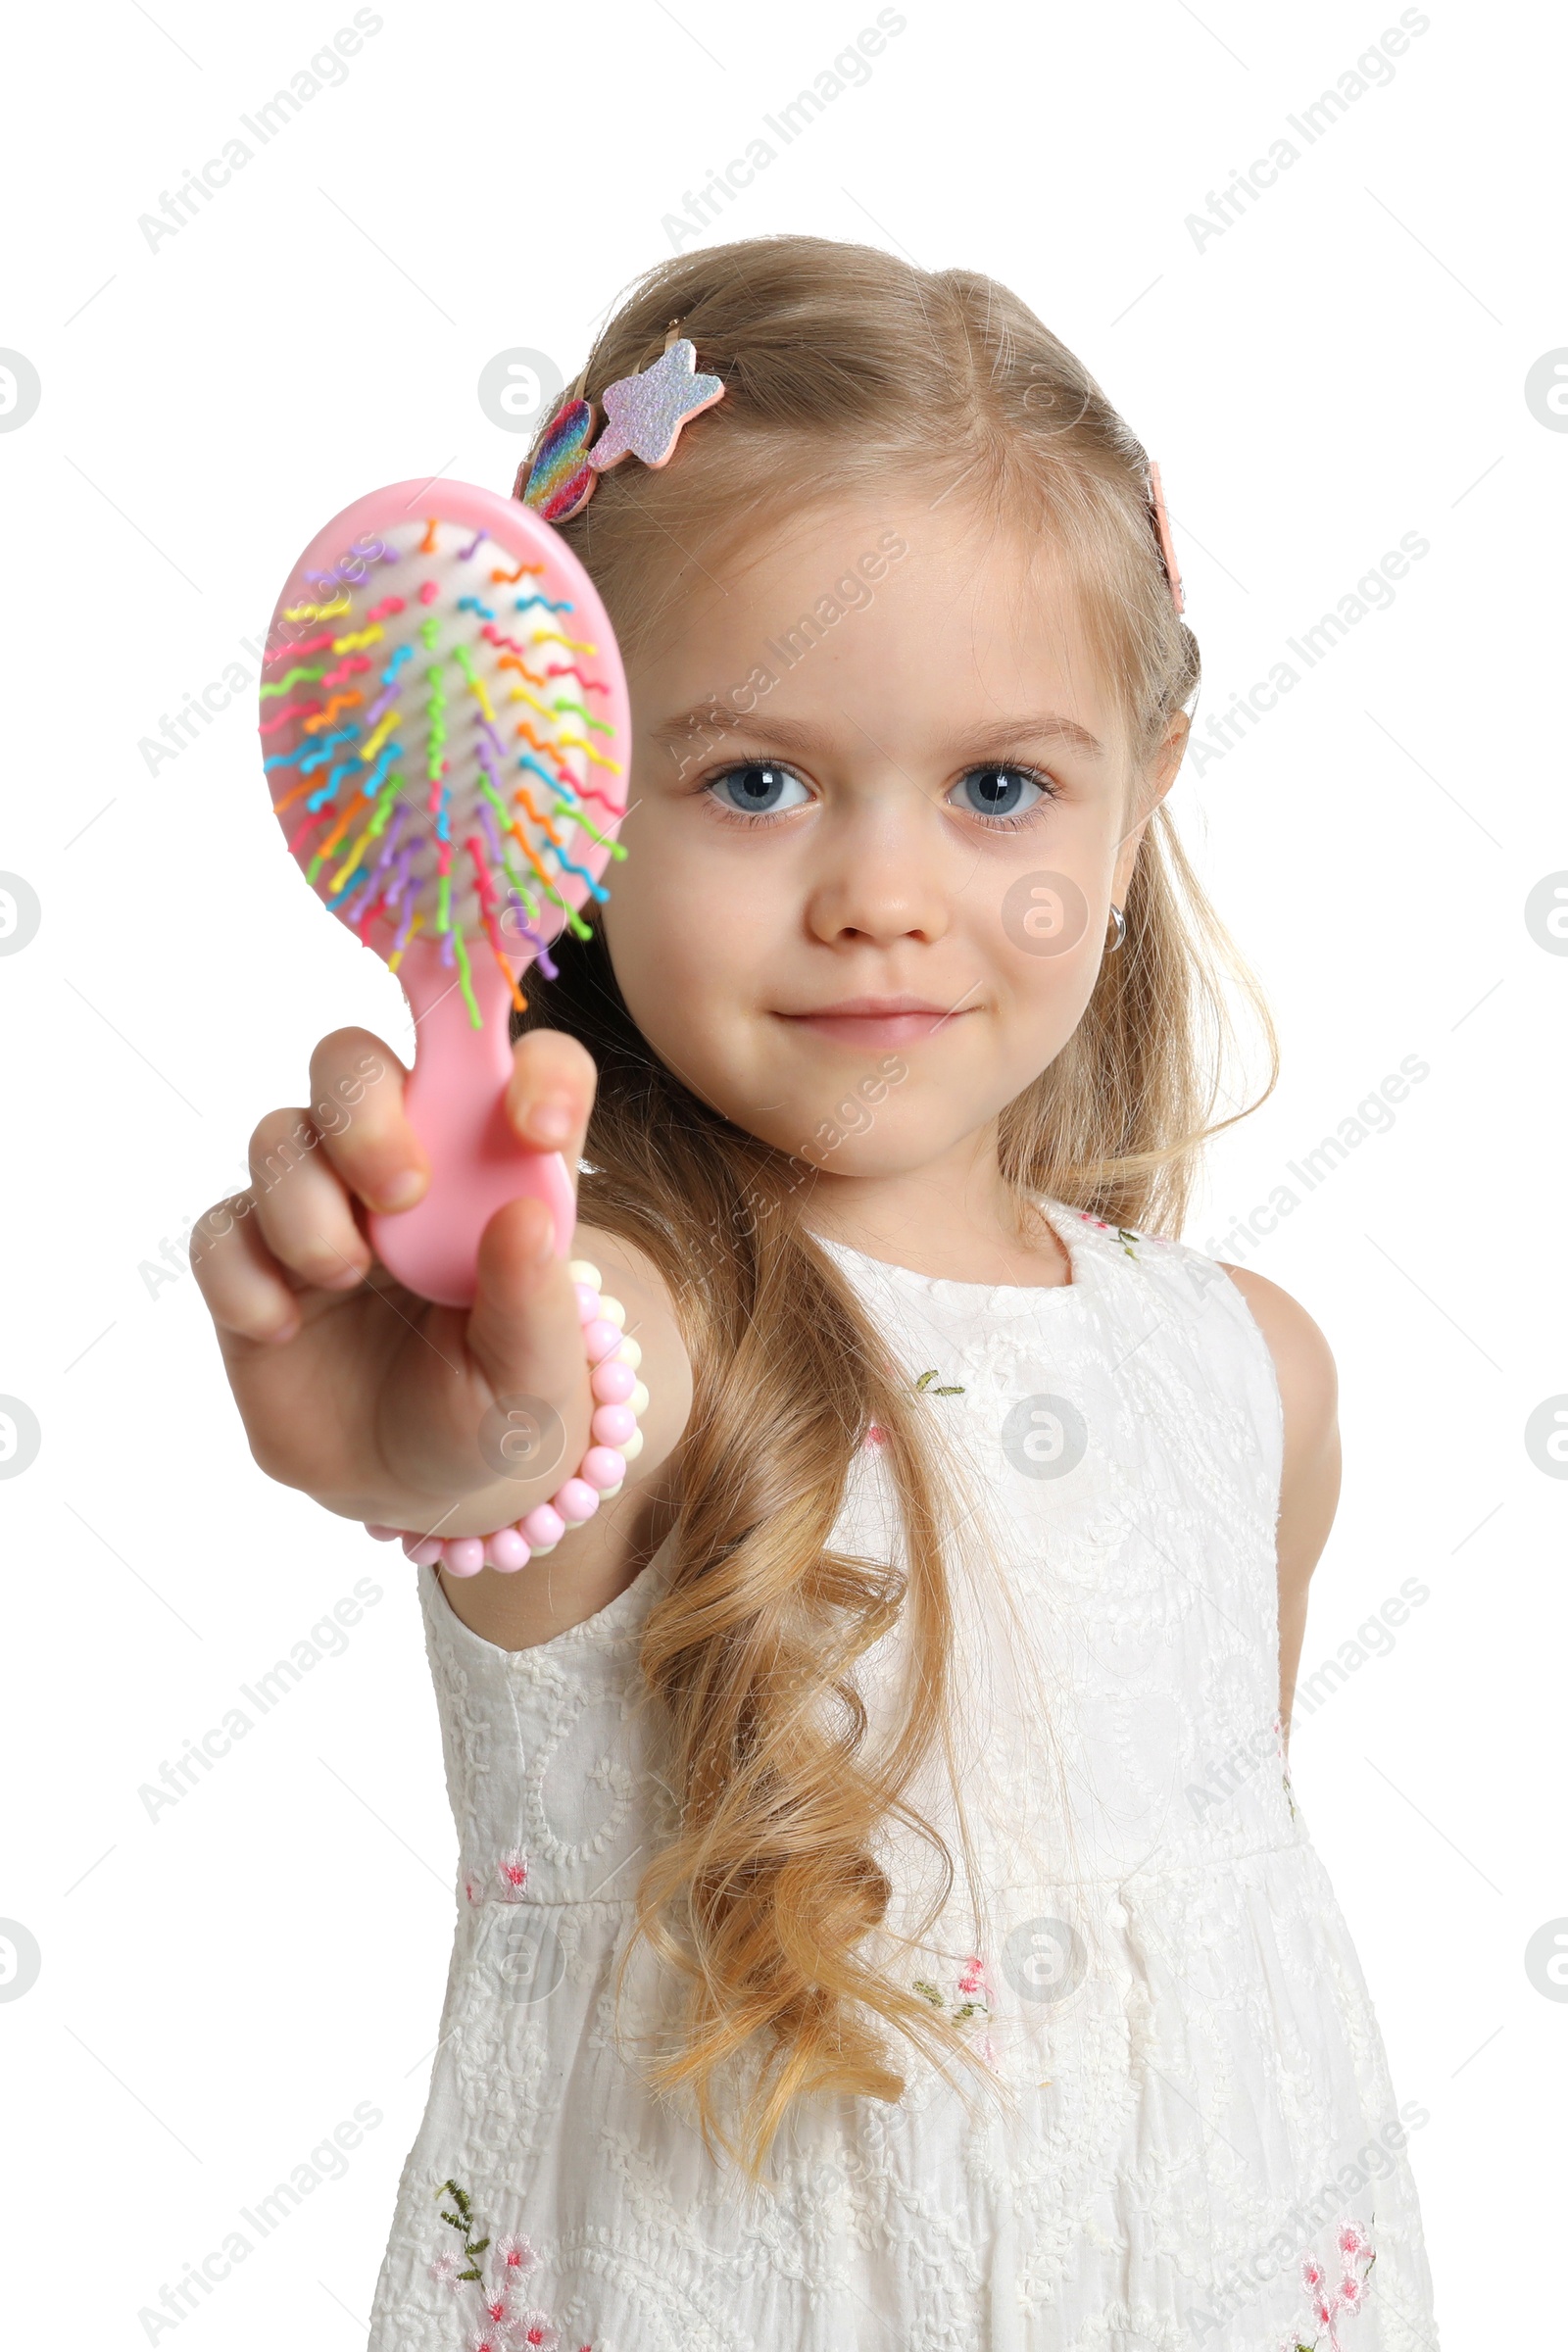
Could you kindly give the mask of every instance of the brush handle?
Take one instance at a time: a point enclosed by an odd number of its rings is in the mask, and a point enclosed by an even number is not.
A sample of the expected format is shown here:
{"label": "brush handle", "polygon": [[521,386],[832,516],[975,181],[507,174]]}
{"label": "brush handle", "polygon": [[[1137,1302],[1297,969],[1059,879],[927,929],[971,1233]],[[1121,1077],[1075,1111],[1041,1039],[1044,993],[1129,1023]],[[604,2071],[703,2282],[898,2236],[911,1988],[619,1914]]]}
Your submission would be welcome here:
{"label": "brush handle", "polygon": [[535,1152],[521,1144],[505,1113],[505,1094],[514,1067],[508,1018],[512,997],[499,966],[489,955],[472,957],[470,979],[483,1026],[473,1027],[456,967],[442,964],[437,948],[419,939],[406,949],[397,971],[415,1019],[418,1048],[405,1097],[405,1110],[428,1157],[431,1174],[426,1196],[409,1212],[370,1215],[368,1232],[375,1255],[397,1279],[423,1298],[459,1308],[470,1305],[475,1292],[477,1248],[483,1229],[499,1208],[520,1196],[542,1199],[554,1214],[556,1253],[567,1256],[576,1218],[572,1185],[560,1152]]}

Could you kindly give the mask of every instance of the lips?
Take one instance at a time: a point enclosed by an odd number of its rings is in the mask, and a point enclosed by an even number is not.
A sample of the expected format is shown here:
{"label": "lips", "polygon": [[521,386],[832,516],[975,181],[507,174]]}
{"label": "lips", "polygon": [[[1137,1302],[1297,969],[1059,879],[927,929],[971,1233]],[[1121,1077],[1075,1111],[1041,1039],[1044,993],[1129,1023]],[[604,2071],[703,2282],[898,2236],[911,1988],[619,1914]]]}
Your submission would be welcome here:
{"label": "lips", "polygon": [[832,1042],[868,1048],[898,1046],[923,1039],[953,1025],[973,1007],[945,1005],[906,995],[882,998],[864,997],[837,1001],[827,1005],[775,1015],[796,1027],[805,1028]]}

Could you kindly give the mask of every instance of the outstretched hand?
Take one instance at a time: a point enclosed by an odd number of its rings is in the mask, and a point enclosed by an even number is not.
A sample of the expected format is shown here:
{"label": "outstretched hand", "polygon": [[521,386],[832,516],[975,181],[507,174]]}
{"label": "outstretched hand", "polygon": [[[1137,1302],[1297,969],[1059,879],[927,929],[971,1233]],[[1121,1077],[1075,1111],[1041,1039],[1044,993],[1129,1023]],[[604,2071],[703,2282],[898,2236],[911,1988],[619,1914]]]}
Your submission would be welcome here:
{"label": "outstretched hand", "polygon": [[[322,1040],[312,1058],[310,1106],[278,1109],[264,1117],[251,1140],[249,1189],[206,1211],[192,1235],[192,1259],[255,1457],[265,1471],[345,1516],[447,1536],[486,1533],[543,1501],[584,1452],[593,1408],[573,1289],[564,1261],[554,1256],[552,1219],[543,1202],[520,1198],[493,1215],[479,1243],[476,1297],[467,1310],[429,1303],[394,1281],[371,1255],[365,1216],[412,1208],[428,1186],[426,1157],[404,1112],[405,1067],[389,1048],[363,1029],[343,1029]],[[564,1034],[536,1029],[517,1041],[506,1110],[519,1138],[535,1150],[561,1152],[574,1180],[597,1079],[590,1054]],[[534,1477],[521,1480],[498,1446],[509,1398],[543,1406],[553,1443]]]}

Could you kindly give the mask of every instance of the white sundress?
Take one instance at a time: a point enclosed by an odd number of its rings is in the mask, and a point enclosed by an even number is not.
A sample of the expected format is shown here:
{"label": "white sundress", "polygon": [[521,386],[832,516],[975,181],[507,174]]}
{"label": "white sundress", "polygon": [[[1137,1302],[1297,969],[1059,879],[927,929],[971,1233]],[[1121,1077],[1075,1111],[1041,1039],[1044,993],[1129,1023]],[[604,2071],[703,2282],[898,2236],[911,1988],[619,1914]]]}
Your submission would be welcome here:
{"label": "white sundress", "polygon": [[[641,1627],[668,1573],[662,1552],[601,1613],[533,1649],[504,1652],[458,1620],[432,1572],[418,1571],[460,1850],[458,1930],[426,2115],[403,2174],[371,2321],[369,2352],[1437,2352],[1430,2280],[1405,2143],[1425,2112],[1397,2103],[1354,1947],[1290,1789],[1279,1741],[1275,1531],[1282,1454],[1281,1401],[1267,1347],[1237,1287],[1200,1251],[1044,1201],[1073,1269],[1059,1289],[997,1288],[927,1278],[827,1244],[930,1413],[933,1446],[957,1463],[956,1753],[969,1844],[961,1852],[936,1778],[927,1804],[955,1853],[955,1886],[935,1925],[890,1965],[955,2021],[979,2059],[979,2091],[898,2046],[902,2099],[829,2098],[796,2108],[760,2189],[703,2147],[691,2110],[649,2093],[635,2064],[668,1985],[645,1943],[633,1954],[616,2033],[612,1981],[638,1876],[671,1819],[655,1716],[636,1665]],[[863,1556],[898,1557],[874,1431],[856,1462],[834,1544]],[[886,1933],[918,1927],[930,1852],[901,1832],[884,1846],[896,1893]],[[893,1719],[902,1651],[897,1626],[860,1664],[874,1733]]]}

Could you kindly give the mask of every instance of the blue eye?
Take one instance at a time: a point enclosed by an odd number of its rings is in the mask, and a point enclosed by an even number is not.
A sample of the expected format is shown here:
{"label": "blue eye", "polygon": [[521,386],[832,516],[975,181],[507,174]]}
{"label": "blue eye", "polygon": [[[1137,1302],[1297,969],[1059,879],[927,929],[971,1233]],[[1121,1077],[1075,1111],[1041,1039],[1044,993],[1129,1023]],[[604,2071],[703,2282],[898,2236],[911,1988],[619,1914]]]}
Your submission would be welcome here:
{"label": "blue eye", "polygon": [[[800,779],[787,770],[768,760],[740,764],[711,779],[708,787],[724,808],[751,815],[769,815],[787,808],[801,807],[809,797]],[[794,799],[786,797],[793,789]]]}
{"label": "blue eye", "polygon": [[1047,786],[1024,769],[1012,765],[987,763],[965,772],[954,789],[957,806],[968,813],[995,818],[1018,817],[1029,812],[1048,795]]}

